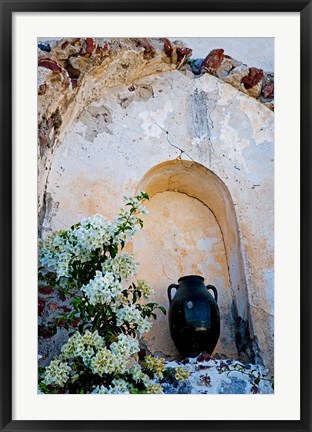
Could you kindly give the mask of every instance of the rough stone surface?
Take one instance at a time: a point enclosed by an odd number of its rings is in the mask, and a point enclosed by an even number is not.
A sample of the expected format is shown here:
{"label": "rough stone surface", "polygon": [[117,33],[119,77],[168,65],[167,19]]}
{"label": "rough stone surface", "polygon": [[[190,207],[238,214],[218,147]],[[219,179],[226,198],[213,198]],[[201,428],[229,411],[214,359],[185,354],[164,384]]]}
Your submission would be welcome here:
{"label": "rough stone surface", "polygon": [[[69,315],[72,311],[72,307],[70,304],[71,299],[66,297],[62,291],[55,291],[53,287],[40,284],[38,290],[38,325],[39,347],[38,351],[40,356],[39,365],[44,366],[48,365],[55,355],[57,353],[59,353],[62,345],[68,341],[68,332],[65,328],[65,319],[58,323],[57,322],[63,312]],[[73,331],[78,325],[80,321],[74,316],[71,322]]]}
{"label": "rough stone surface", "polygon": [[253,68],[249,68],[248,75],[243,78],[241,82],[243,89],[251,96],[257,98],[260,96],[262,88],[264,75],[263,70],[259,69],[252,67]]}
{"label": "rough stone surface", "polygon": [[200,75],[206,72],[211,74],[234,86],[234,87],[250,96],[255,98],[264,103],[269,109],[274,110],[274,73],[266,73],[261,69],[254,67],[249,67],[241,62],[224,53],[224,49],[214,49],[203,59],[191,59],[188,63],[191,71],[196,75]]}
{"label": "rough stone surface", "polygon": [[[262,362],[269,368],[273,368],[273,174],[274,150],[273,146],[274,114],[264,104],[235,88],[234,71],[239,65],[228,73],[233,79],[231,86],[226,80],[206,73],[199,76],[187,73],[180,65],[190,54],[163,41],[143,43],[125,41],[118,48],[116,40],[108,49],[103,41],[93,41],[100,51],[89,42],[78,40],[66,44],[57,54],[44,52],[44,56],[50,55],[63,68],[61,73],[41,67],[39,106],[39,201],[42,212],[42,235],[52,230],[66,228],[83,217],[97,213],[113,218],[122,203],[121,197],[145,189],[151,196],[145,229],[129,248],[145,262],[138,276],[153,282],[156,292],[155,300],[168,306],[164,289],[186,271],[193,270],[203,275],[208,283],[216,284],[219,292],[223,318],[223,328],[217,353],[235,357],[235,349],[242,359]],[[155,350],[172,355],[176,353],[161,317],[156,323],[147,343]],[[69,56],[72,68],[82,70],[78,78],[71,78],[67,72]],[[249,72],[247,67],[236,80],[238,84]],[[156,245],[149,243],[153,230],[160,235],[152,237]],[[73,89],[71,79],[78,80]],[[153,249],[158,244],[161,254]]]}
{"label": "rough stone surface", "polygon": [[[176,361],[167,362],[167,369],[182,365],[190,374],[188,379],[183,381],[179,381],[175,379],[171,380],[166,377],[161,382],[164,394],[270,394],[274,393],[272,384],[273,380],[267,369],[251,364],[244,364],[234,359],[230,359],[222,360],[211,357],[205,360],[192,359],[188,359],[188,363],[184,364]],[[256,378],[261,377],[261,379]]]}
{"label": "rough stone surface", "polygon": [[246,389],[247,383],[243,379],[239,379],[239,378],[234,377],[229,379],[229,382],[223,381],[221,382],[220,389],[220,394],[244,394],[246,393]]}

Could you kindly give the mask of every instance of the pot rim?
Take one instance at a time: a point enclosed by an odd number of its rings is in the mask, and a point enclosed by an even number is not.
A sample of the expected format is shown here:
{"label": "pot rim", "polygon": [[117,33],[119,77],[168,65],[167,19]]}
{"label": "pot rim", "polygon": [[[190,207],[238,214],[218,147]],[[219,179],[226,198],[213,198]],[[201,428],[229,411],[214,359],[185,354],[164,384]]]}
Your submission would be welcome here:
{"label": "pot rim", "polygon": [[204,277],[203,277],[199,275],[185,275],[187,276],[183,276],[178,279],[178,283],[179,283],[184,280],[188,278],[196,278],[202,281],[204,281]]}

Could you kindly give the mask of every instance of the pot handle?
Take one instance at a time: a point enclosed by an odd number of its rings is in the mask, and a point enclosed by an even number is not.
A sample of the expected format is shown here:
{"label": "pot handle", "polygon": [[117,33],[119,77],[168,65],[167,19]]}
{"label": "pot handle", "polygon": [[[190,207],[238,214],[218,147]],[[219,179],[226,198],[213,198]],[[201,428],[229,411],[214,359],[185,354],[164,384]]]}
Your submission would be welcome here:
{"label": "pot handle", "polygon": [[176,284],[172,284],[170,286],[169,284],[167,291],[170,305],[172,301],[171,292],[172,288],[178,289],[179,287],[180,286]]}
{"label": "pot handle", "polygon": [[218,293],[216,288],[212,285],[208,285],[205,287],[209,290],[212,290],[213,291],[216,303],[218,302]]}

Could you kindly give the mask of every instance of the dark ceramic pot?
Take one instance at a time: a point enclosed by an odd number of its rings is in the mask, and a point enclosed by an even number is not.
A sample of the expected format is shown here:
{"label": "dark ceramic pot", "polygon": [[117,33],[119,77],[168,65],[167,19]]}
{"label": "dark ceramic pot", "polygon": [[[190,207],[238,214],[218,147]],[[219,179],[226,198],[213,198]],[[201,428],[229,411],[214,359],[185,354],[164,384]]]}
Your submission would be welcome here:
{"label": "dark ceramic pot", "polygon": [[[220,334],[220,320],[219,309],[217,303],[218,296],[216,288],[211,285],[205,286],[203,277],[194,275],[181,277],[178,281],[178,284],[173,284],[168,287],[168,296],[170,304],[169,311],[169,318],[170,334],[177,349],[183,357],[195,357],[205,351],[211,355],[216,345]],[[174,287],[177,290],[173,298],[171,292]],[[214,299],[210,293],[209,290],[214,292]]]}

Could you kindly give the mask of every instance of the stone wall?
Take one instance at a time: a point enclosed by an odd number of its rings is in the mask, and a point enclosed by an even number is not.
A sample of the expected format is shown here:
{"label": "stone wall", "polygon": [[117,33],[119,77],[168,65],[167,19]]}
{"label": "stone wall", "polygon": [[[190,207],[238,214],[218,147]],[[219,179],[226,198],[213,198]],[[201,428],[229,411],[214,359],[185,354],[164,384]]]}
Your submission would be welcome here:
{"label": "stone wall", "polygon": [[[97,40],[89,39],[62,40],[48,52],[48,46],[39,51],[39,146],[39,185],[38,192],[39,226],[43,236],[51,230],[67,228],[81,218],[96,213],[113,218],[122,203],[122,197],[144,189],[150,194],[149,215],[145,217],[145,227],[130,246],[141,264],[139,277],[152,283],[156,291],[155,300],[167,307],[166,288],[179,277],[190,273],[204,276],[207,283],[215,285],[219,291],[221,316],[221,336],[215,351],[221,354],[259,361],[273,369],[273,189],[274,147],[273,76],[255,68],[250,68],[225,55],[222,49],[213,50],[205,59],[186,63],[192,51],[179,44],[173,44],[166,39]],[[177,355],[169,334],[167,318],[160,316],[145,343],[150,351],[172,356]]]}

